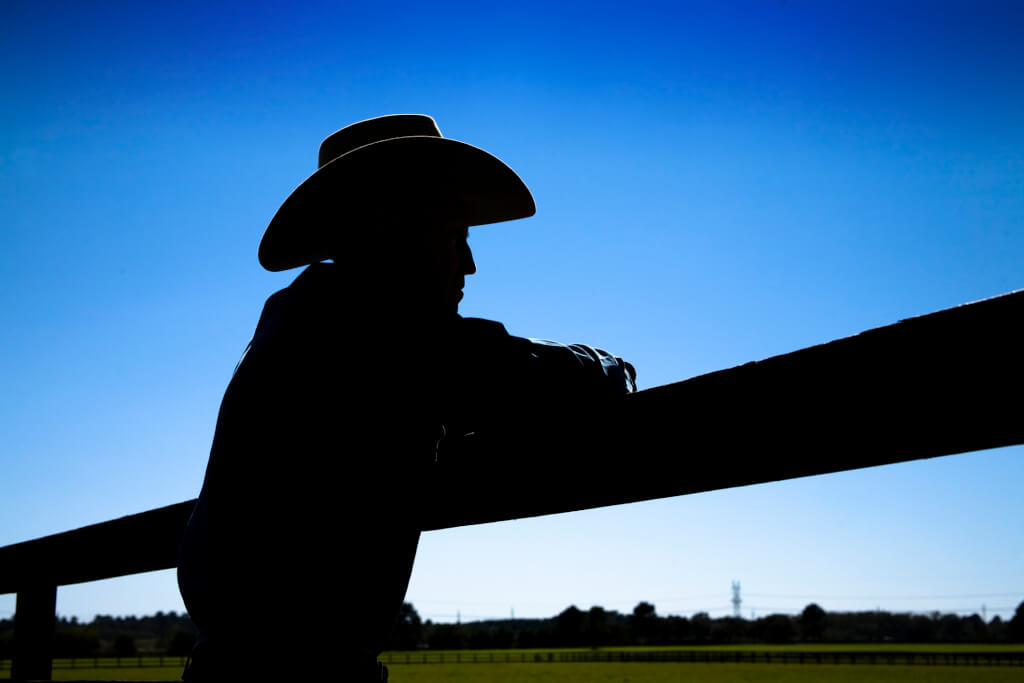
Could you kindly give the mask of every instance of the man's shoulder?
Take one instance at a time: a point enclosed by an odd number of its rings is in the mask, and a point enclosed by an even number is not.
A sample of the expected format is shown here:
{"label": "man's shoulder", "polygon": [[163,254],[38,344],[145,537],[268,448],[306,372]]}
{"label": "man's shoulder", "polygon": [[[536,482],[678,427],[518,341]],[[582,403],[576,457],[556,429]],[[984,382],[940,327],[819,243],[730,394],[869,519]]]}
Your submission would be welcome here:
{"label": "man's shoulder", "polygon": [[501,337],[510,337],[504,325],[500,322],[481,318],[467,317],[460,317],[458,323],[460,333],[473,334],[493,335]]}

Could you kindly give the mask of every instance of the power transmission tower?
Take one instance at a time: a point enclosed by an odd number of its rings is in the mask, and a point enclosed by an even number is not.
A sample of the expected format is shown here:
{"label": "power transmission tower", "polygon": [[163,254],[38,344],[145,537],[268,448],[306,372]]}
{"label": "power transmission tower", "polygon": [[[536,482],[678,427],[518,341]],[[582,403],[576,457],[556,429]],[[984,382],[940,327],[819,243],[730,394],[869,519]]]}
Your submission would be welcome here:
{"label": "power transmission tower", "polygon": [[733,596],[731,600],[734,610],[734,617],[739,618],[741,617],[741,609],[740,582],[738,581],[732,581],[732,592]]}

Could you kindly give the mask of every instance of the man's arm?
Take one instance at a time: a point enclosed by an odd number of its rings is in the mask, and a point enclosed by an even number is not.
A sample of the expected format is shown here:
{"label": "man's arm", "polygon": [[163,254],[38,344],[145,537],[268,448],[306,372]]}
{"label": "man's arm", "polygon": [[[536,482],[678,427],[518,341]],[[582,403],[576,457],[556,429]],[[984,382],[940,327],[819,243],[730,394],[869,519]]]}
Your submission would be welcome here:
{"label": "man's arm", "polygon": [[547,340],[530,338],[525,340],[529,345],[528,352],[535,363],[540,374],[550,370],[555,376],[565,375],[564,381],[571,382],[577,380],[582,384],[593,385],[597,390],[610,395],[618,395],[636,392],[636,373],[632,364],[604,350],[583,344],[564,344]]}
{"label": "man's arm", "polygon": [[581,344],[568,345],[510,336],[500,323],[466,318],[450,350],[452,365],[445,411],[445,435],[440,441],[430,483],[429,504],[422,506],[421,529],[427,529],[508,518],[527,497],[532,507],[560,508],[565,482],[577,478],[574,474],[595,467],[617,437],[616,417],[627,393],[635,391],[635,372],[632,365],[605,351]]}
{"label": "man's arm", "polygon": [[[466,317],[460,321],[455,362],[463,376],[460,380],[472,389],[482,377],[492,382],[502,382],[506,391],[521,393],[524,399],[542,400],[542,395],[553,393],[562,396],[596,393],[599,397],[619,396],[636,390],[636,372],[631,364],[608,352],[585,344],[565,344],[547,340],[511,336],[499,322]],[[492,391],[503,387],[491,386]]]}

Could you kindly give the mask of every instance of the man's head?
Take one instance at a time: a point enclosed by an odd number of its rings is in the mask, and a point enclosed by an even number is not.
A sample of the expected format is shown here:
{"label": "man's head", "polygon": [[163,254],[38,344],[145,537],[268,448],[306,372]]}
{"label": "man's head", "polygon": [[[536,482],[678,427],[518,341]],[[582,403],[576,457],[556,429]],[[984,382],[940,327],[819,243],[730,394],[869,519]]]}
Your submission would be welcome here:
{"label": "man's head", "polygon": [[365,230],[339,233],[340,239],[332,244],[328,255],[342,268],[341,274],[350,289],[354,301],[403,315],[425,315],[436,318],[457,314],[467,276],[476,272],[476,265],[468,241],[468,225],[457,212],[438,212],[436,208],[426,207],[418,212],[412,207],[407,211],[381,214],[369,221]]}
{"label": "man's head", "polygon": [[391,263],[387,270],[396,282],[418,281],[423,289],[415,294],[450,309],[457,308],[465,276],[476,271],[465,237],[467,227],[532,216],[536,208],[529,190],[515,172],[494,156],[471,145],[442,137],[432,118],[420,115],[396,115],[363,121],[342,129],[328,137],[320,147],[320,167],[290,195],[272,219],[260,245],[259,256],[262,266],[275,272],[333,257],[337,263],[375,267],[359,259],[370,256],[359,252],[368,248],[379,250],[371,256]]}

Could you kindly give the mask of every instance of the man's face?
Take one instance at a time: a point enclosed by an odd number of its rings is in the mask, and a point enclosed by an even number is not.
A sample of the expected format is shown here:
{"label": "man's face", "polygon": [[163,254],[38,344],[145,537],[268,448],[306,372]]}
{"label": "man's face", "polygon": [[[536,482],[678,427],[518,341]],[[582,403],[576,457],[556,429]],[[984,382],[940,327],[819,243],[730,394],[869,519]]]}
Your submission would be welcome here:
{"label": "man's face", "polygon": [[401,296],[409,303],[431,315],[448,316],[457,314],[465,282],[465,276],[476,272],[476,266],[468,242],[468,227],[462,222],[452,219],[434,219],[426,221],[412,220],[397,233],[405,235],[399,239],[404,249],[399,253],[392,252],[392,265],[403,283]]}
{"label": "man's face", "polygon": [[463,295],[465,276],[476,273],[476,267],[471,250],[468,244],[468,226],[456,221],[444,221],[438,227],[429,241],[429,250],[424,254],[433,266],[427,277],[427,283],[441,314],[456,314]]}

